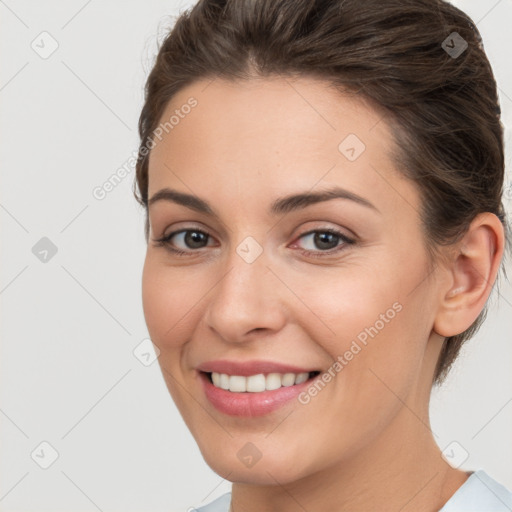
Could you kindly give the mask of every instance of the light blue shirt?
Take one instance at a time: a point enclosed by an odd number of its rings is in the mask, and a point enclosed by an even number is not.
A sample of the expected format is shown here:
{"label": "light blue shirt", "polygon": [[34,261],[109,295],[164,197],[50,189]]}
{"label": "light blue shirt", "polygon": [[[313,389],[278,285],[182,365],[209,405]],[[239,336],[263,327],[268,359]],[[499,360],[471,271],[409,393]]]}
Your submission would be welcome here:
{"label": "light blue shirt", "polygon": [[[472,472],[468,478],[464,483],[454,494],[442,508],[438,512],[512,512],[512,492],[487,474],[482,468]],[[207,505],[192,510],[199,512],[229,512],[231,493],[226,493]]]}

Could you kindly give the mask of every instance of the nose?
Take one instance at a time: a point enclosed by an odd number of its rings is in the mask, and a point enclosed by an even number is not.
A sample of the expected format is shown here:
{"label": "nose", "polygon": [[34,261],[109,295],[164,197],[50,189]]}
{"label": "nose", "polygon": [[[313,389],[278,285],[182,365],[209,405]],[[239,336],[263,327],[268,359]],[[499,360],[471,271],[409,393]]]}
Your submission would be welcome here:
{"label": "nose", "polygon": [[286,314],[285,300],[286,288],[269,265],[264,251],[254,262],[247,262],[234,250],[224,268],[220,278],[209,294],[204,319],[208,328],[212,329],[223,340],[230,343],[243,343],[266,334],[270,335],[281,330],[286,322]]}

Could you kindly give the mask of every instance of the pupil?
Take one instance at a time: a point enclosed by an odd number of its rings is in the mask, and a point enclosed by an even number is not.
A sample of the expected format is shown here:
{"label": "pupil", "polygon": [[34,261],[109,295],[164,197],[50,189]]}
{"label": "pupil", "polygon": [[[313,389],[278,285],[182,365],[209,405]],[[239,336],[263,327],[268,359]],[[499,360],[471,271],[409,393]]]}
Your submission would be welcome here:
{"label": "pupil", "polygon": [[[328,249],[332,248],[336,246],[336,241],[337,235],[336,235],[332,233],[324,232],[325,233],[316,234],[315,237],[315,244],[320,248]],[[328,246],[328,247],[323,246],[326,242]],[[329,238],[330,240],[330,247],[329,244]],[[334,239],[334,244],[333,241],[333,237]]]}
{"label": "pupil", "polygon": [[197,242],[201,247],[201,241],[205,241],[200,239],[204,238],[205,234],[198,232],[192,231],[187,233],[186,232],[185,241],[189,247],[197,247]]}

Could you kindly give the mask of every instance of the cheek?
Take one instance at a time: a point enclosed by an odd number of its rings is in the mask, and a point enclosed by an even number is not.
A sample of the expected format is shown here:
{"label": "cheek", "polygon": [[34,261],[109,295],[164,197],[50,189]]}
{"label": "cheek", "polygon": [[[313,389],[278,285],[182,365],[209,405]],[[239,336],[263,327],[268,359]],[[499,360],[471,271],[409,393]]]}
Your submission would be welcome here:
{"label": "cheek", "polygon": [[[142,277],[142,299],[145,321],[152,340],[158,345],[161,351],[178,347],[181,343],[187,323],[192,312],[194,300],[197,304],[197,298],[192,292],[199,292],[196,286],[192,287],[183,282],[185,272],[181,274],[181,279],[179,272],[172,271],[160,263],[156,257],[148,253],[144,265]],[[187,279],[188,284],[192,281]]]}
{"label": "cheek", "polygon": [[148,252],[144,264],[142,278],[142,298],[143,310],[146,324],[152,340],[159,345],[161,338],[159,334],[163,330],[162,319],[166,317],[162,314],[165,309],[166,298],[160,274],[156,269],[156,265],[152,262]]}
{"label": "cheek", "polygon": [[178,273],[165,267],[156,255],[147,252],[142,275],[142,298],[144,315],[148,331],[153,342],[160,350],[158,362],[171,397],[181,412],[186,411],[187,397],[182,395],[183,377],[180,367],[181,356],[188,337],[186,330],[188,321],[190,325],[190,319],[187,313],[191,307],[184,298],[184,292],[188,289],[180,279]]}
{"label": "cheek", "polygon": [[318,325],[323,325],[322,338],[329,348],[329,352],[349,349],[346,342],[357,338],[363,344],[370,336],[386,331],[400,317],[401,309],[401,295],[395,283],[391,283],[374,275],[366,269],[349,273],[340,268],[340,274],[338,278],[332,273],[322,278],[315,278],[316,286],[304,288],[299,294],[306,298],[305,302],[313,314],[309,315],[311,327],[315,324],[316,334],[312,339],[317,339],[319,334]]}
{"label": "cheek", "polygon": [[[334,359],[340,361],[345,378],[367,384],[369,378],[378,379],[370,370],[398,389],[408,385],[417,373],[429,334],[428,296],[421,287],[410,293],[421,280],[420,269],[406,275],[400,271],[399,265],[390,263],[381,265],[388,271],[371,272],[367,270],[348,274],[341,272],[339,279],[316,280],[316,287],[302,290],[299,295],[306,297],[309,309],[318,315],[309,314],[307,319],[309,335]],[[332,370],[340,372],[342,368],[338,365]]]}

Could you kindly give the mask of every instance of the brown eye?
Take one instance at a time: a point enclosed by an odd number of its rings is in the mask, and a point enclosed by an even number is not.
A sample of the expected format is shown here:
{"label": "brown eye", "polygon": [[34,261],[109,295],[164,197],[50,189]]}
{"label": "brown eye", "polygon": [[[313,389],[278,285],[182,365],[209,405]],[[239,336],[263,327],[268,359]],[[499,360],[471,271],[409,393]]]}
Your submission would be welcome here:
{"label": "brown eye", "polygon": [[347,245],[354,244],[354,240],[349,238],[339,231],[330,228],[323,230],[313,230],[303,234],[299,238],[299,240],[309,238],[310,242],[309,244],[311,248],[307,248],[303,251],[307,256],[321,257],[325,254],[327,256],[345,249]]}
{"label": "brown eye", "polygon": [[[172,252],[179,254],[185,254],[204,247],[207,246],[208,239],[211,238],[209,234],[196,229],[187,229],[185,230],[175,231],[157,240],[156,241],[159,246],[164,246]],[[175,247],[177,243],[179,247]]]}

